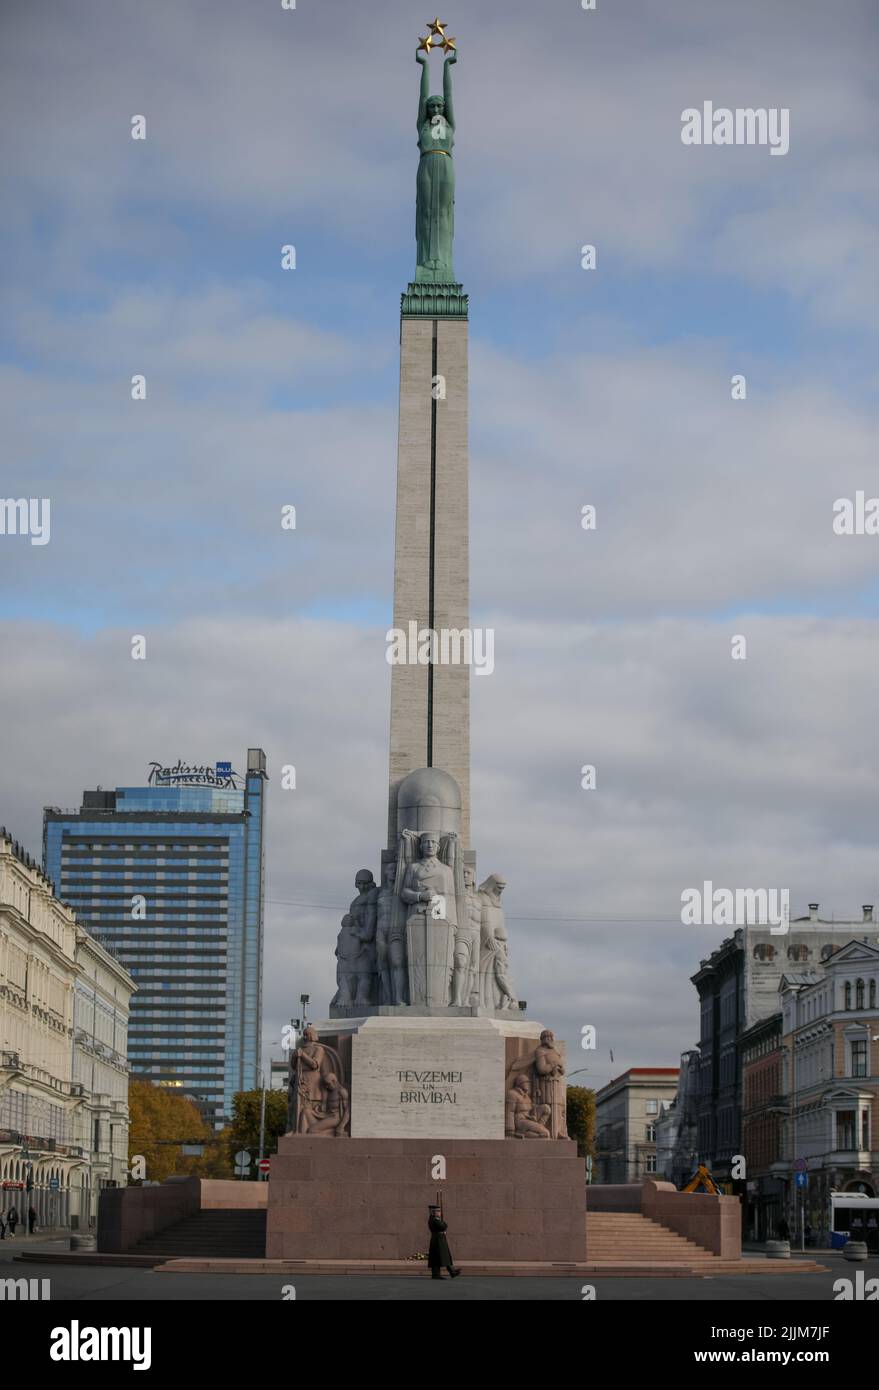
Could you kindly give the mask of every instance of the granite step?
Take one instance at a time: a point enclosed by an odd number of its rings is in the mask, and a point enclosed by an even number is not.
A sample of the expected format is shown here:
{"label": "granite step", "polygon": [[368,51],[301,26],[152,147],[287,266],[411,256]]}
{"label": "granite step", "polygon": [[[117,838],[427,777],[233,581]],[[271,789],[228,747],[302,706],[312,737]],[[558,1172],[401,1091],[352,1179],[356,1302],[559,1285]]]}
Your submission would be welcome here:
{"label": "granite step", "polygon": [[266,1209],[231,1209],[203,1210],[181,1220],[160,1231],[145,1237],[134,1246],[131,1253],[135,1255],[156,1257],[259,1258],[265,1256],[266,1240]]}
{"label": "granite step", "polygon": [[719,1258],[693,1241],[639,1213],[586,1212],[587,1259],[600,1262],[613,1261],[618,1263],[644,1260],[669,1262],[680,1261],[703,1263]]}
{"label": "granite step", "polygon": [[[527,1277],[580,1278],[584,1276],[632,1278],[671,1278],[810,1273],[827,1273],[826,1268],[811,1261],[773,1261],[764,1259],[725,1261],[672,1263],[658,1261],[557,1263],[485,1261],[459,1261],[463,1277]],[[428,1278],[430,1274],[425,1261],[311,1260],[266,1259],[247,1261],[230,1259],[224,1260],[176,1259],[156,1267],[156,1273],[245,1274],[294,1276],[299,1275],[357,1275]]]}

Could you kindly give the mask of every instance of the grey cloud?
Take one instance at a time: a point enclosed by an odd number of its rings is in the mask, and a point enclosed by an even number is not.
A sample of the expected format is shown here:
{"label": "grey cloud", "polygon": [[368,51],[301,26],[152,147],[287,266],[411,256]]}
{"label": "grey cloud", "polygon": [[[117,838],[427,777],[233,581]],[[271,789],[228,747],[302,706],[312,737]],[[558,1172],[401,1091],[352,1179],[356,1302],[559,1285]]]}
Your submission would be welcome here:
{"label": "grey cloud", "polygon": [[[870,758],[876,679],[874,622],[836,624],[777,618],[751,622],[748,661],[733,663],[713,623],[618,624],[613,630],[546,623],[512,629],[509,657],[490,679],[473,682],[474,840],[482,870],[505,873],[515,979],[531,1015],[548,1021],[577,1049],[583,1023],[598,1025],[601,1048],[614,1047],[616,1070],[648,1060],[670,1064],[696,1034],[695,992],[687,979],[724,931],[680,925],[680,893],[708,878],[724,886],[787,886],[795,912],[815,898],[838,915],[858,916],[860,902],[877,900],[873,815],[879,789]],[[358,867],[377,864],[386,816],[388,667],[375,657],[382,633],[326,622],[228,620],[170,625],[150,640],[146,662],[130,661],[127,632],[108,632],[88,641],[38,624],[8,625],[2,641],[17,657],[0,706],[4,776],[2,818],[37,851],[42,804],[76,805],[83,786],[138,784],[151,757],[240,758],[249,743],[266,747],[270,770],[266,992],[267,1047],[306,991],[317,1016],[332,992],[334,937]],[[587,761],[598,767],[598,791],[581,791],[578,770]],[[278,770],[287,762],[297,767],[297,790],[282,792]]]}

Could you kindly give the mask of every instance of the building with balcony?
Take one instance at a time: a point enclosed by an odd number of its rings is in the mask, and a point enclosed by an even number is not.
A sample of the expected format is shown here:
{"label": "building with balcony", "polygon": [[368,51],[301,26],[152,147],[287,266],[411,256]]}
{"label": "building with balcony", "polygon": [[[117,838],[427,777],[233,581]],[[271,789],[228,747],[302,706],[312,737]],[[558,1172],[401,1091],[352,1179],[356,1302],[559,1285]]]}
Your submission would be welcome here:
{"label": "building with balcony", "polygon": [[[774,1169],[784,1184],[791,1229],[808,1224],[816,1234],[829,1230],[831,1193],[859,1193],[870,1198],[879,1194],[879,943],[858,938],[841,947],[825,964],[822,974],[791,972],[781,980],[782,1083],[786,1101],[781,1154]],[[879,1234],[874,1213],[861,1235],[879,1252]],[[802,1171],[804,1186],[797,1186],[797,1171]]]}
{"label": "building with balcony", "polygon": [[[3,828],[0,832],[0,1185],[0,1203],[17,1205],[22,1217],[32,1203],[40,1225],[85,1226],[94,1221],[100,1187],[125,1180],[128,1145],[127,1074],[127,1017],[134,983],[123,967],[80,928],[70,908],[55,897],[54,886],[37,864]],[[113,1122],[112,1139],[100,1126],[99,1119]],[[98,1056],[98,1047],[107,1048],[106,1056]],[[108,1033],[105,1011],[111,1020]]]}
{"label": "building with balcony", "polygon": [[742,1035],[755,1024],[779,1010],[778,988],[785,971],[812,971],[821,976],[829,959],[856,935],[879,945],[879,928],[873,917],[873,905],[865,904],[861,921],[821,919],[817,902],[809,904],[808,915],[791,921],[787,932],[774,934],[769,926],[741,926],[700,964],[699,970],[691,977],[700,997],[699,1069],[693,1102],[699,1157],[721,1182],[731,1179],[733,1158],[742,1153]]}
{"label": "building with balcony", "polygon": [[123,1186],[127,1184],[129,1119],[128,1088],[130,1065],[127,1054],[129,1018],[134,983],[130,975],[108,951],[81,928],[77,926],[76,959],[79,968],[75,982],[72,1081],[72,1091],[77,1102],[73,1112],[73,1143],[89,1155],[88,1178],[88,1222],[95,1223],[99,1192],[105,1186]]}

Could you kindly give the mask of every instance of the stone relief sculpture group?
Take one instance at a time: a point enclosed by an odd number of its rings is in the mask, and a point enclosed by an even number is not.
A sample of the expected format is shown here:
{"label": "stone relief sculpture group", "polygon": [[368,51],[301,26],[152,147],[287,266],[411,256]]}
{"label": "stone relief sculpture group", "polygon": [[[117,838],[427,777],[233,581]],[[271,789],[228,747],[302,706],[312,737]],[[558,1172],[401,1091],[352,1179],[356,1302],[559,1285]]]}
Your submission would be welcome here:
{"label": "stone relief sculpture group", "polygon": [[505,1132],[508,1137],[551,1139],[567,1137],[566,1116],[565,1074],[562,1056],[556,1047],[554,1035],[551,1030],[544,1030],[533,1052],[517,1059],[508,1073],[505,1114]]}
{"label": "stone relief sculpture group", "polygon": [[[532,1052],[516,1058],[507,1075],[505,1105],[505,1135],[509,1138],[536,1139],[567,1138],[564,1064],[551,1030],[544,1030]],[[327,1043],[321,1042],[315,1029],[306,1027],[302,1044],[291,1056],[289,1126],[296,1133],[317,1137],[343,1137],[349,1133],[349,1094],[344,1084],[344,1069],[338,1053]]]}
{"label": "stone relief sculpture group", "polygon": [[349,1115],[349,1093],[343,1083],[344,1071],[339,1054],[326,1043],[321,1043],[315,1028],[305,1027],[302,1044],[291,1056],[290,1089],[288,1108],[288,1128],[297,1133],[312,1136],[340,1137],[348,1133]]}
{"label": "stone relief sculpture group", "polygon": [[355,879],[356,895],[342,921],[337,942],[337,991],[331,1003],[331,1012],[378,1005],[481,1008],[492,1012],[519,1009],[509,971],[508,940],[501,900],[506,880],[493,873],[477,888],[473,866],[462,862],[455,833],[401,831],[397,859],[384,863],[381,887],[376,884],[371,870],[359,870]]}

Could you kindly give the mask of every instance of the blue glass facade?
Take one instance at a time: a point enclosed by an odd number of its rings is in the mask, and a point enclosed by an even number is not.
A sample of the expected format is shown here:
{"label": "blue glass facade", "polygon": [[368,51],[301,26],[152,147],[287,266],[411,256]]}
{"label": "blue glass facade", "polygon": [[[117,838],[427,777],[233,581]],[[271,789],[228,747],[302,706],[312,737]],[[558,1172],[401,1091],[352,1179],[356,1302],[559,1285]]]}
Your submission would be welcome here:
{"label": "blue glass facade", "polygon": [[230,1116],[234,1092],[256,1088],[259,1078],[262,999],[265,783],[265,754],[250,748],[243,788],[184,785],[117,788],[114,792],[85,792],[80,812],[62,812],[50,807],[44,812],[44,869],[85,926],[119,958],[137,982],[131,1013],[129,1052],[133,1073],[197,1099],[207,1116],[217,1125]]}

